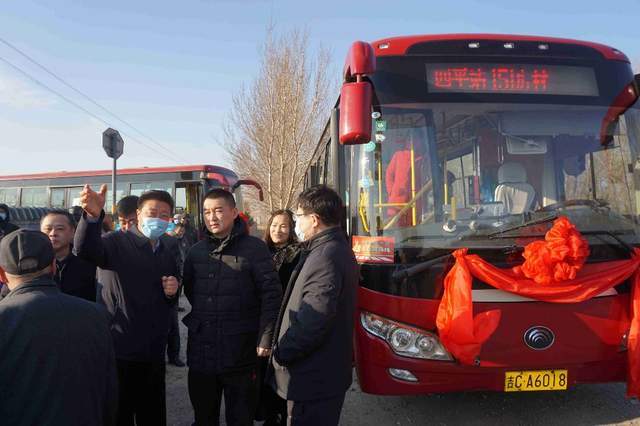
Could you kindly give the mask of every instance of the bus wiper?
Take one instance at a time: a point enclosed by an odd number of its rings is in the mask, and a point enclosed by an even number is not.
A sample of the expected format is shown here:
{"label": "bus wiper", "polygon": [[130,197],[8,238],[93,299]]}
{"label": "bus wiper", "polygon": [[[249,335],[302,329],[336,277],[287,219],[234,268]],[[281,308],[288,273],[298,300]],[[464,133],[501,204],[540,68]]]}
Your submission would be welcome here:
{"label": "bus wiper", "polygon": [[526,227],[530,226],[549,222],[554,220],[558,218],[558,213],[554,213],[539,219],[524,221],[523,223],[506,228],[489,234],[487,236],[489,239],[498,238],[499,235],[512,231]]}
{"label": "bus wiper", "polygon": [[392,273],[391,278],[395,283],[401,282],[401,281],[410,277],[416,275],[425,271],[435,264],[441,262],[442,260],[452,256],[452,252],[449,252],[442,255],[437,256],[425,261],[409,267],[405,267],[396,271]]}
{"label": "bus wiper", "polygon": [[625,241],[613,232],[606,230],[599,230],[597,231],[581,231],[581,235],[596,235],[594,236],[606,235],[612,238],[618,242],[620,246],[624,248],[630,256],[634,253],[635,247]]}

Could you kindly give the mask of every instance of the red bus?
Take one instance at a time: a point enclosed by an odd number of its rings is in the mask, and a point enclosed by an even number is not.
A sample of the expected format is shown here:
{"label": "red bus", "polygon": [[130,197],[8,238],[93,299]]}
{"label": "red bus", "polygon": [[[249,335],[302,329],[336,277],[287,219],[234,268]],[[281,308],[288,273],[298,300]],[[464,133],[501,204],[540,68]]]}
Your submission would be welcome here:
{"label": "red bus", "polygon": [[470,283],[473,315],[500,313],[494,329],[469,330],[470,336],[485,334],[470,363],[444,343],[438,320],[440,304],[450,285],[446,280],[463,248],[500,272],[523,264],[523,248],[543,238],[559,216],[567,217],[590,247],[584,270],[635,260],[632,248],[640,243],[638,221],[640,210],[640,109],[637,80],[625,55],[616,49],[590,42],[543,37],[475,34],[388,38],[371,43],[354,42],[345,64],[339,105],[334,109],[308,169],[305,185],[323,183],[334,186],[344,198],[348,213],[345,225],[361,268],[355,335],[356,370],[362,390],[374,394],[418,394],[473,390],[513,391],[565,389],[580,383],[625,381],[627,366],[627,339],[630,325],[632,276],[580,303],[553,303],[503,290],[474,275]]}
{"label": "red bus", "polygon": [[[244,209],[239,187],[243,185],[255,186],[261,192],[261,188],[256,182],[249,180],[242,180],[232,171],[223,167],[211,165],[186,165],[188,166],[131,168],[118,170],[118,179],[116,193],[117,201],[128,195],[139,195],[150,189],[159,189],[168,191],[174,197],[176,213],[189,213],[194,219],[199,230],[202,223],[200,215],[202,195],[213,188],[220,187],[234,192],[240,211]],[[110,213],[112,204],[111,170],[98,170],[96,171],[70,171],[16,175],[0,176],[0,202],[17,209],[12,215],[17,224],[28,226],[38,222],[41,215],[47,208],[59,208],[68,209],[78,204],[79,194],[84,184],[89,184],[96,190],[103,184],[107,184],[109,188],[107,196],[105,210]]]}

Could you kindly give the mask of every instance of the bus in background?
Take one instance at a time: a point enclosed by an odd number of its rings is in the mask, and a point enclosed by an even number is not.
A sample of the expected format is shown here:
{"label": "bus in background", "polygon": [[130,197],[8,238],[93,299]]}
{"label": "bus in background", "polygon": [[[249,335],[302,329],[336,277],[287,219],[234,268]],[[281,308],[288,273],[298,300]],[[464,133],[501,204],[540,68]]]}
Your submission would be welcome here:
{"label": "bus in background", "polygon": [[[633,247],[640,243],[638,216],[640,209],[640,111],[637,80],[625,55],[616,49],[590,42],[531,36],[461,34],[388,38],[371,43],[354,42],[346,58],[340,99],[317,146],[306,175],[305,186],[323,183],[338,189],[348,210],[345,226],[361,269],[355,336],[355,361],[361,389],[373,394],[417,394],[471,390],[519,391],[565,389],[579,383],[624,381],[627,367],[626,349],[630,320],[631,277],[593,298],[579,303],[547,303],[501,290],[474,276],[471,284],[474,315],[499,311],[501,316],[495,331],[486,338],[473,362],[461,362],[441,341],[437,319],[447,274],[455,264],[454,250],[464,249],[503,271],[522,264],[525,245],[543,239],[557,217],[566,216],[589,243],[588,265],[633,259]],[[468,330],[470,337],[484,330]]]}
{"label": "bus in background", "polygon": [[[220,187],[233,192],[241,212],[245,210],[239,188],[244,185],[255,186],[262,195],[262,188],[254,181],[241,179],[232,171],[222,167],[210,165],[195,165],[191,166],[130,168],[118,170],[116,197],[117,201],[128,195],[140,195],[144,192],[153,189],[165,190],[171,194],[175,201],[175,213],[185,213],[191,215],[198,230],[202,228],[201,206],[203,194],[214,188]],[[79,204],[79,195],[85,183],[97,190],[103,184],[111,185],[111,169],[94,171],[58,172],[4,176],[0,176],[0,202],[14,208],[12,214],[12,220],[19,225],[31,227],[36,224],[46,209],[55,208],[69,209]],[[105,212],[112,212],[112,188],[108,189]]]}

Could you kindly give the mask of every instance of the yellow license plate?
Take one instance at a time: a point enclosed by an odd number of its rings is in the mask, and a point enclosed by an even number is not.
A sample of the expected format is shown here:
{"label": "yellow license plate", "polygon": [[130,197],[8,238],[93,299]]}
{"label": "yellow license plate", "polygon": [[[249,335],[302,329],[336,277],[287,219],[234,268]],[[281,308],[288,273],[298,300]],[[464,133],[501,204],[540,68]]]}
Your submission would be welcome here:
{"label": "yellow license plate", "polygon": [[504,388],[505,392],[530,391],[566,390],[568,381],[568,374],[567,370],[540,370],[538,371],[510,371],[505,373],[505,384]]}

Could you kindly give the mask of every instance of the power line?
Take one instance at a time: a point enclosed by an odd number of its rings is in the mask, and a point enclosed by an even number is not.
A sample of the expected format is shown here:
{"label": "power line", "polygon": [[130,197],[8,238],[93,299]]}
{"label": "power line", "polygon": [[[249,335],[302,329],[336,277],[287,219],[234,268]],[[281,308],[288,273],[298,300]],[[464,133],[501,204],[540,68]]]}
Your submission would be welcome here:
{"label": "power line", "polygon": [[[41,87],[49,91],[80,110],[109,127],[113,127],[113,125],[97,115],[50,87],[6,59],[0,56],[0,60]],[[176,159],[165,153],[157,150],[156,148],[124,132],[121,132],[128,138],[146,147],[172,161],[177,163]]]}
{"label": "power line", "polygon": [[37,61],[29,55],[0,36],[0,42],[1,42],[16,52],[47,73],[61,83],[72,90],[97,107],[119,121],[123,123],[130,128],[143,137],[174,156],[184,161],[180,156],[150,136],[143,132],[133,125],[105,107],[86,94],[69,83],[48,68]]}

